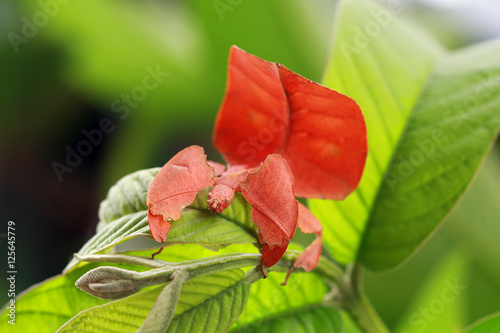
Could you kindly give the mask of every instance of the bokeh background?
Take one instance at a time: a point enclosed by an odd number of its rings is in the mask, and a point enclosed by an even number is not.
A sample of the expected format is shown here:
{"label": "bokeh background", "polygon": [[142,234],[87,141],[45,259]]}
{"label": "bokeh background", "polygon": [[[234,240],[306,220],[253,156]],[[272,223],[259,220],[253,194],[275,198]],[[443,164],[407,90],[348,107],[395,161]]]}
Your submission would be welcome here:
{"label": "bokeh background", "polygon": [[[320,0],[188,0],[141,1],[123,0],[0,0],[0,214],[2,226],[0,237],[2,267],[6,267],[6,224],[10,219],[16,223],[17,290],[22,290],[60,272],[73,254],[94,234],[98,207],[110,186],[123,176],[139,169],[162,165],[179,150],[191,144],[204,146],[210,160],[221,160],[210,141],[213,122],[224,93],[228,48],[234,44],[265,59],[281,63],[294,71],[315,81],[321,81],[331,45],[336,1]],[[403,329],[418,312],[413,303],[432,304],[433,296],[425,297],[428,288],[445,288],[445,282],[459,277],[466,287],[452,307],[460,307],[460,321],[466,323],[500,309],[500,148],[496,145],[476,181],[455,211],[420,252],[398,269],[382,274],[367,273],[367,290],[380,313],[389,326]],[[423,27],[450,49],[457,49],[476,42],[500,36],[500,1],[437,0],[403,1],[403,17]],[[86,150],[86,155],[66,169],[59,169],[59,178],[53,166],[67,165],[68,150]],[[95,144],[85,147],[81,146],[89,134],[95,132]],[[3,306],[7,298],[2,278],[0,299]],[[427,319],[429,327],[444,319]],[[157,72],[157,80],[145,79],[152,72]],[[103,121],[108,123],[105,133],[100,128]]]}

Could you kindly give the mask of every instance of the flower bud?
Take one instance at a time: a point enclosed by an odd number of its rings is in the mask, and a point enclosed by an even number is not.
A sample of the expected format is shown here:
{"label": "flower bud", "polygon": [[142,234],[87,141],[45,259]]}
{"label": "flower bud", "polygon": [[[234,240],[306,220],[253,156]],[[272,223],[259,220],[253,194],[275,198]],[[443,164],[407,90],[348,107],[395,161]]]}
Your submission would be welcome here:
{"label": "flower bud", "polygon": [[75,286],[93,296],[110,300],[120,299],[136,293],[142,289],[145,285],[140,281],[136,280],[137,273],[135,272],[113,267],[103,266],[91,270],[86,273],[76,281]]}

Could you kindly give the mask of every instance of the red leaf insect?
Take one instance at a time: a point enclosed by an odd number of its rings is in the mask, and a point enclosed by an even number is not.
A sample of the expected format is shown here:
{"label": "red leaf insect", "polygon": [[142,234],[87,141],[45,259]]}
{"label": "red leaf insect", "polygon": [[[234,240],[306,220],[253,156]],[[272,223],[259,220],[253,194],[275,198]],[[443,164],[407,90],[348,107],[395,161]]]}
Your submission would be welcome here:
{"label": "red leaf insect", "polygon": [[295,261],[289,273],[297,266],[309,271],[317,265],[321,251],[322,226],[310,211],[297,201],[296,197],[342,200],[357,187],[363,171],[367,153],[366,129],[363,116],[358,105],[348,97],[304,78],[279,64],[266,61],[233,46],[229,58],[228,81],[225,96],[216,120],[213,139],[213,144],[222,154],[229,167],[206,160],[203,149],[197,146],[188,147],[177,154],[162,168],[150,186],[147,200],[149,225],[155,241],[165,243],[172,222],[180,218],[182,209],[192,203],[198,191],[209,186],[213,186],[208,196],[209,209],[214,213],[219,213],[229,206],[236,192],[241,192],[252,207],[252,219],[259,231],[259,239],[262,245],[262,266],[271,267],[281,258],[294,235],[297,225],[304,233],[313,233],[318,236]]}

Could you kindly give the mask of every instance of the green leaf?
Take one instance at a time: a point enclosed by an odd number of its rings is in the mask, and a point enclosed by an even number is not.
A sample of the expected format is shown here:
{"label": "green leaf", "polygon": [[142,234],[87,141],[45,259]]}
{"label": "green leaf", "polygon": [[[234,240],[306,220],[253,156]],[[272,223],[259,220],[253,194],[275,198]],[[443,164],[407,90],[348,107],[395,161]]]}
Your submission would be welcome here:
{"label": "green leaf", "polygon": [[233,327],[229,332],[332,332],[342,332],[342,323],[339,311],[333,308],[323,305],[322,301],[328,289],[319,276],[312,273],[292,273],[286,286],[281,286],[286,274],[272,272],[269,277],[254,284],[245,310]]}
{"label": "green leaf", "polygon": [[[16,318],[16,329],[23,332],[53,332],[70,319],[81,311],[96,306],[110,302],[89,295],[75,287],[75,281],[86,272],[104,264],[89,264],[85,263],[65,275],[55,276],[29,288],[18,295],[15,300]],[[214,252],[204,249],[197,244],[177,244],[168,246],[164,252],[157,256],[158,259],[176,262],[197,258],[213,256]],[[146,267],[123,264],[114,264],[106,263],[105,266],[115,266],[125,269],[131,269],[137,271],[145,271]],[[234,248],[234,252],[254,249],[254,246],[244,246],[240,245],[225,249],[223,252],[228,252]],[[141,256],[150,257],[151,250],[127,252],[127,254]],[[8,331],[8,322],[1,320],[0,325],[0,332]],[[11,304],[6,304],[0,312],[4,318],[9,311],[7,307]]]}
{"label": "green leaf", "polygon": [[[103,264],[82,264],[67,274],[55,276],[29,288],[18,295],[15,300],[16,322],[16,329],[23,332],[30,332],[51,333],[81,311],[96,306],[110,302],[89,295],[75,287],[75,281],[88,271]],[[156,258],[176,262],[192,259],[189,255],[199,255],[204,258],[215,254],[213,252],[206,250],[195,244],[184,245],[179,243],[170,247]],[[131,269],[137,271],[145,271],[146,267],[123,264],[113,264],[107,263],[106,266],[116,266],[125,269]],[[151,250],[128,252],[129,255],[150,256]],[[8,331],[8,322],[1,320],[0,325],[0,332]],[[7,317],[9,302],[0,312],[2,317]]]}
{"label": "green leaf", "polygon": [[466,294],[468,286],[466,275],[466,271],[467,264],[459,253],[451,253],[442,260],[419,289],[415,298],[411,302],[405,315],[403,315],[399,325],[395,332],[409,333],[428,332],[457,332],[463,327],[466,314],[467,295]]}
{"label": "green leaf", "polygon": [[[436,68],[421,96],[407,125],[405,136],[400,142],[394,158],[387,172],[371,214],[370,224],[364,236],[360,257],[363,263],[374,269],[382,269],[394,266],[410,255],[447,215],[465,192],[494,141],[500,128],[500,98],[493,93],[500,89],[500,43],[496,42],[477,46],[447,56]],[[403,170],[409,164],[415,168],[407,178]]]}
{"label": "green leaf", "polygon": [[500,331],[500,312],[498,312],[480,320],[472,325],[463,332],[465,333],[495,333]]}
{"label": "green leaf", "polygon": [[[349,96],[358,102],[363,112],[368,130],[369,152],[362,180],[357,190],[342,202],[309,200],[310,208],[323,223],[324,229],[323,237],[324,243],[337,260],[346,263],[355,261],[364,231],[368,224],[369,216],[377,195],[377,191],[383,180],[384,172],[390,163],[393,152],[404,129],[407,120],[438,56],[439,50],[437,46],[433,45],[423,33],[410,28],[402,22],[389,10],[374,2],[365,0],[342,1],[339,10],[332,56],[323,84]],[[390,20],[386,27],[381,27],[371,14],[384,11],[389,13]],[[363,30],[371,24],[380,28],[379,33],[374,37],[368,37]],[[370,84],[376,81],[380,84]]]}
{"label": "green leaf", "polygon": [[363,333],[359,327],[353,320],[347,312],[343,311],[341,313],[341,317],[343,325],[344,333]]}
{"label": "green leaf", "polygon": [[243,310],[247,302],[251,285],[243,281],[244,273],[240,270],[233,270],[195,279],[189,281],[184,285],[175,314],[168,332],[226,332],[236,320]]}
{"label": "green leaf", "polygon": [[164,285],[151,290],[133,295],[124,299],[117,301],[113,301],[103,305],[94,307],[81,312],[62,326],[57,332],[61,333],[66,332],[135,332],[140,326],[150,311],[158,296],[165,287]]}
{"label": "green leaf", "polygon": [[[110,301],[97,298],[87,294],[75,287],[75,281],[88,271],[99,266],[113,266],[138,271],[146,271],[146,267],[126,264],[94,264],[83,263],[66,275],[58,275],[31,287],[18,295],[15,300],[16,312],[16,329],[23,332],[30,332],[51,333],[80,312],[96,306],[108,303]],[[197,244],[174,244],[166,247],[164,251],[155,258],[171,262],[177,262],[214,256],[217,254],[204,248]],[[224,253],[257,251],[253,245],[235,245],[220,251]],[[126,252],[125,254],[146,257],[150,257],[152,250]],[[10,331],[8,321],[3,319],[0,323],[0,331]],[[7,318],[8,309],[6,304],[0,312],[1,318]]]}
{"label": "green leaf", "polygon": [[347,0],[342,2],[332,59],[325,81],[326,85],[355,99],[361,107],[366,119],[370,151],[362,180],[357,190],[343,202],[310,200],[310,208],[323,223],[325,245],[335,258],[344,263],[359,261],[369,268],[376,270],[388,269],[399,264],[417,249],[447,215],[467,188],[500,128],[500,99],[493,94],[500,89],[500,42],[493,42],[452,53],[445,53],[422,32],[396,17],[398,7],[385,8],[370,0]]}
{"label": "green leaf", "polygon": [[285,333],[292,332],[313,333],[332,332],[342,332],[342,324],[340,314],[338,310],[328,306],[322,305],[318,303],[305,309],[296,309],[285,314],[267,318],[261,321],[239,328],[229,331],[232,332],[273,332],[281,332]]}
{"label": "green leaf", "polygon": [[106,199],[101,202],[98,214],[99,220],[98,230],[107,224],[123,216],[149,209],[146,204],[148,190],[152,181],[161,168],[151,168],[153,169],[141,170],[128,175],[119,180],[116,184],[109,189]]}
{"label": "green leaf", "polygon": [[[182,287],[180,295],[172,321],[167,332],[225,332],[232,324],[244,309],[250,290],[251,285],[244,281],[245,274],[242,270],[236,269],[196,278],[187,281]],[[100,332],[104,333],[113,332],[135,332],[144,321],[164,287],[162,286],[151,290],[128,297],[122,300],[112,302],[83,311],[64,325],[59,332]]]}
{"label": "green leaf", "polygon": [[[129,239],[139,236],[151,236],[148,223],[147,215],[147,211],[142,211],[132,214],[126,215],[116,220],[101,227],[95,235],[79,250],[78,255],[82,255],[95,254],[117,245]],[[66,274],[74,268],[78,263],[77,259],[73,258],[64,269],[63,273]]]}
{"label": "green leaf", "polygon": [[[213,214],[208,210],[207,201],[208,188],[198,193],[193,203],[184,209],[180,219],[173,222],[166,243],[200,243],[215,249],[231,244],[257,243],[257,231],[251,219],[251,208],[241,194],[237,193],[229,207],[220,214]],[[149,228],[146,209],[138,212],[125,215],[103,226],[81,249],[77,254],[81,255],[96,254],[131,238],[142,236],[152,237]],[[117,196],[108,196],[108,202],[120,202],[122,194],[118,190],[114,192]],[[65,267],[65,272],[69,272],[78,262],[75,258]],[[105,207],[118,206],[115,204],[106,204]],[[126,188],[123,182],[118,188]],[[145,203],[146,198],[143,197]]]}
{"label": "green leaf", "polygon": [[[27,332],[52,333],[77,313],[88,308],[106,303],[108,301],[96,298],[87,294],[75,287],[75,282],[83,273],[99,265],[91,264],[81,268],[76,269],[67,275],[60,275],[51,278],[31,287],[18,295],[15,300],[15,309],[16,319],[14,328],[20,332]],[[0,320],[0,332],[9,332],[9,325],[6,320]],[[0,313],[2,318],[6,319],[9,312],[9,303],[4,307]]]}

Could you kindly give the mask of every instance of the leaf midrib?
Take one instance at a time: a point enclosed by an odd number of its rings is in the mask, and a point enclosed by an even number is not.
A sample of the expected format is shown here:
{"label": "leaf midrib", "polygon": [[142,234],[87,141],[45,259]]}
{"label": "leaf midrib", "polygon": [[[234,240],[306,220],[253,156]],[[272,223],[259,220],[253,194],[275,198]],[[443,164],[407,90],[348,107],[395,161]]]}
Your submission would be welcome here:
{"label": "leaf midrib", "polygon": [[[356,262],[359,262],[359,257],[365,246],[367,231],[373,222],[373,215],[375,211],[374,206],[375,208],[380,199],[384,182],[392,164],[393,164],[403,140],[400,140],[405,137],[409,131],[410,125],[415,114],[414,111],[421,100],[422,96],[427,89],[432,78],[436,75],[439,63],[449,53],[445,52],[436,56],[431,70],[429,70],[426,78],[414,100],[408,108],[410,112],[405,123],[404,127],[392,152],[389,161],[385,170],[384,170],[369,211],[366,221],[356,253]],[[377,108],[377,113],[380,117],[381,108]],[[370,91],[370,95],[373,99],[374,97]],[[377,60],[377,65],[380,66],[380,64]],[[371,48],[371,45],[367,46]],[[372,160],[376,160],[373,157]]]}
{"label": "leaf midrib", "polygon": [[[198,311],[198,309],[208,302],[213,303],[214,299],[220,297],[221,297],[227,293],[231,290],[235,289],[241,285],[242,283],[246,283],[244,280],[244,275],[243,278],[235,283],[223,289],[212,297],[208,298],[187,310],[174,316],[172,320],[175,320],[179,318],[185,314],[190,312],[194,310],[194,311]],[[180,302],[183,300],[181,299],[178,301]],[[205,285],[205,282],[203,282],[203,285]],[[234,303],[234,297],[233,299],[233,305]],[[185,302],[184,302],[186,304],[190,304]]]}

